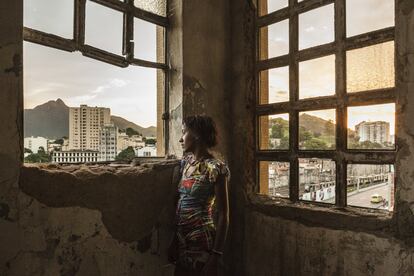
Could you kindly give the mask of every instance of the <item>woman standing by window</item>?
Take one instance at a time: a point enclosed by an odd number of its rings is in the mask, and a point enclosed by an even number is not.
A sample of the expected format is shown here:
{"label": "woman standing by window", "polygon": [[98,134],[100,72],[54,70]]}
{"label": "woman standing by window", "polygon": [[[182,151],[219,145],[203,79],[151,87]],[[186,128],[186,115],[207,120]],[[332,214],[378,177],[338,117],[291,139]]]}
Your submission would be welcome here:
{"label": "woman standing by window", "polygon": [[181,169],[182,175],[178,189],[179,196],[176,211],[176,233],[173,244],[171,245],[169,255],[176,263],[175,276],[194,275],[217,275],[217,269],[218,261],[222,254],[227,233],[229,221],[228,191],[227,186],[230,174],[228,168],[222,161],[215,158],[208,150],[217,144],[217,134],[215,124],[209,116],[189,116],[184,119],[180,142],[185,153],[181,163]]}

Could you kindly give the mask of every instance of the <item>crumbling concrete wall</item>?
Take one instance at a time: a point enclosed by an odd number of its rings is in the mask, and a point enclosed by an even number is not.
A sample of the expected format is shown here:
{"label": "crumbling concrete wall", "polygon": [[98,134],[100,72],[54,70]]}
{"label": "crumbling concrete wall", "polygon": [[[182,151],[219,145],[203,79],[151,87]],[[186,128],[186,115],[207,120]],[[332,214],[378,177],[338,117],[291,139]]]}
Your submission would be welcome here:
{"label": "crumbling concrete wall", "polygon": [[233,94],[232,103],[232,137],[231,166],[233,175],[231,197],[232,203],[231,230],[231,248],[232,256],[227,256],[228,262],[234,275],[414,275],[414,246],[412,238],[414,234],[414,186],[414,125],[412,120],[414,104],[413,92],[414,64],[414,3],[410,0],[398,0],[397,25],[402,27],[396,30],[397,47],[396,52],[397,80],[396,84],[398,96],[397,104],[398,154],[396,165],[397,172],[396,187],[396,209],[392,215],[375,218],[371,214],[340,210],[331,210],[342,214],[339,216],[307,204],[291,204],[283,202],[270,202],[264,197],[255,197],[255,181],[254,134],[254,108],[255,87],[254,76],[255,44],[255,1],[232,1],[232,71],[233,77],[232,90],[238,92]]}

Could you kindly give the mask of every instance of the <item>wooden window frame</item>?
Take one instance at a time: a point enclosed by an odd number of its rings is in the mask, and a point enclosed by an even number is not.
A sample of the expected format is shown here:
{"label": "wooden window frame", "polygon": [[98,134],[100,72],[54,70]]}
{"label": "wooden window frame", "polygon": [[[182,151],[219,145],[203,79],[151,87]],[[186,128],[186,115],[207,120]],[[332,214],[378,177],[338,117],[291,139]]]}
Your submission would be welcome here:
{"label": "wooden window frame", "polygon": [[[74,4],[73,38],[69,39],[45,32],[26,27],[23,27],[23,40],[26,41],[69,52],[79,51],[84,56],[103,62],[120,67],[125,68],[131,65],[157,69],[162,70],[164,75],[164,84],[163,111],[161,117],[163,128],[163,140],[164,153],[167,154],[169,142],[168,140],[169,134],[168,114],[169,106],[169,77],[168,44],[168,39],[167,30],[170,24],[167,16],[161,16],[136,7],[133,0],[123,0],[122,2],[118,0],[73,0]],[[87,44],[85,44],[86,3],[88,1],[93,2],[103,6],[123,13],[123,28],[122,51],[123,56],[112,53]],[[164,62],[153,62],[136,58],[134,55],[134,19],[137,18],[164,28],[164,41],[163,50]],[[168,12],[168,0],[165,0],[167,7]]]}
{"label": "wooden window frame", "polygon": [[[256,148],[255,154],[256,162],[256,192],[260,193],[260,173],[260,161],[289,162],[289,201],[294,202],[299,201],[299,158],[324,158],[333,160],[336,165],[336,184],[335,205],[340,208],[347,207],[347,164],[395,164],[397,153],[397,142],[394,150],[370,149],[347,149],[347,107],[391,103],[396,103],[397,94],[396,87],[351,93],[346,92],[346,52],[351,50],[391,41],[395,41],[395,32],[396,26],[373,31],[346,38],[346,0],[305,0],[299,3],[295,0],[289,0],[289,6],[259,17],[259,4],[256,25],[256,65],[255,69],[256,89],[256,128],[255,140]],[[299,150],[299,112],[323,109],[336,109],[336,150]],[[299,62],[326,56],[335,54],[335,94],[331,96],[326,96],[299,100]],[[300,50],[298,49],[299,41],[299,27],[298,20],[299,14],[334,3],[334,42]],[[269,115],[285,114],[289,114],[289,150],[260,150],[260,116]],[[289,102],[284,102],[260,105],[260,84],[259,75],[262,70],[289,66]],[[289,18],[289,54],[260,61],[260,28],[282,21]],[[396,63],[396,44],[394,44],[394,67]],[[326,206],[326,203],[312,201],[311,203]],[[395,8],[394,15],[397,8],[397,1],[395,1]]]}

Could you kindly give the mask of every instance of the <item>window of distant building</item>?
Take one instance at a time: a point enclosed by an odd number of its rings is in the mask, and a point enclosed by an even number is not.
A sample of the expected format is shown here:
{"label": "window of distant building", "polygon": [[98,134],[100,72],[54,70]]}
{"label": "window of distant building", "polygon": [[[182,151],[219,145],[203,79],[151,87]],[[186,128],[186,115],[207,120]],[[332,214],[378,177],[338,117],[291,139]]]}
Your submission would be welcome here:
{"label": "window of distant building", "polygon": [[[156,147],[155,156],[165,155],[167,141],[164,134],[168,128],[167,116],[163,116],[167,109],[166,99],[168,94],[166,82],[168,78],[166,31],[168,27],[167,13],[167,0],[154,1],[142,0],[24,0],[24,95],[25,103],[24,125],[25,145],[38,137],[46,138],[48,145],[43,152],[31,152],[26,149],[25,162],[80,162],[113,161],[120,154],[129,160],[134,157],[133,153],[147,144],[136,145],[135,140],[150,140]],[[67,159],[57,152],[86,156],[92,152],[95,158]]]}
{"label": "window of distant building", "polygon": [[395,103],[396,99],[395,82],[394,20],[395,14],[394,0],[333,0],[329,1],[295,0],[259,0],[257,26],[258,47],[256,68],[257,80],[257,104],[256,108],[258,193],[298,201],[318,203],[323,205],[354,206],[377,209],[394,210],[394,166],[396,154],[395,141]]}

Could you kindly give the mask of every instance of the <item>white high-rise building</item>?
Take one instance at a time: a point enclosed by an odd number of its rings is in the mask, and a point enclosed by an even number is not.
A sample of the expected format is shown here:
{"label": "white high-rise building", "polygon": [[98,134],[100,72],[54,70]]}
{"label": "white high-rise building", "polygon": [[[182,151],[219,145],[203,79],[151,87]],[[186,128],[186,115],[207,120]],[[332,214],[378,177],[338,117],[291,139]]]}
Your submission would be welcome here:
{"label": "white high-rise building", "polygon": [[379,121],[369,122],[363,121],[355,126],[355,131],[356,129],[357,134],[360,138],[359,141],[361,142],[368,141],[382,144],[391,142],[390,141],[390,124],[387,122],[383,121]]}
{"label": "white high-rise building", "polygon": [[40,147],[44,147],[43,148],[46,152],[48,148],[48,141],[46,138],[42,137],[35,137],[31,136],[33,137],[25,137],[24,140],[24,147],[31,150],[33,153],[37,153]]}
{"label": "white high-rise building", "polygon": [[102,127],[101,127],[99,135],[99,147],[100,161],[113,161],[117,155],[117,142],[118,128],[113,125],[114,124],[109,124]]}
{"label": "white high-rise building", "polygon": [[69,150],[86,150],[99,151],[99,135],[101,128],[106,125],[110,124],[110,109],[101,107],[89,107],[86,105],[82,105],[79,107],[70,107],[69,112]]}

